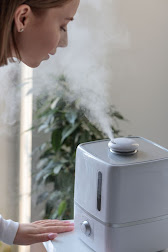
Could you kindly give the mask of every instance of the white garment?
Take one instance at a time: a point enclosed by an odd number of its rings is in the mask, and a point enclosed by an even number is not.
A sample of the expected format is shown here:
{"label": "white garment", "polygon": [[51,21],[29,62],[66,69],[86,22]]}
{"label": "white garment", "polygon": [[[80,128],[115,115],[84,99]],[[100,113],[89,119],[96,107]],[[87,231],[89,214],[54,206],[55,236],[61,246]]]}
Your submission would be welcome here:
{"label": "white garment", "polygon": [[1,241],[7,244],[12,245],[18,229],[19,225],[20,224],[11,220],[7,220],[3,219],[1,215],[0,216],[0,241]]}

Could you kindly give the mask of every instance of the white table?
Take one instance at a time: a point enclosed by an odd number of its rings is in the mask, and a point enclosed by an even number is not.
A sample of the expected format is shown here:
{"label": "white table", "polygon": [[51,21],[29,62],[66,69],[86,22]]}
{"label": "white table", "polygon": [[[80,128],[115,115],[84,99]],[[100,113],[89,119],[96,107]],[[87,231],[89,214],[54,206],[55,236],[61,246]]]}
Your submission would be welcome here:
{"label": "white table", "polygon": [[[60,234],[59,233],[55,240],[43,243],[44,246],[47,252],[95,252],[90,248],[78,238],[76,231],[71,231],[73,232],[69,232]],[[168,252],[168,250],[163,250],[165,251],[157,251],[160,252]]]}
{"label": "white table", "polygon": [[73,232],[69,232],[60,234],[59,233],[55,240],[43,243],[45,248],[47,251],[48,252],[92,252],[94,251],[90,248],[79,239],[77,235],[76,231],[71,231]]}
{"label": "white table", "polygon": [[[93,252],[93,250],[91,249],[80,240],[75,233],[75,231],[69,233],[59,234],[55,240],[51,242],[51,241],[43,243],[45,248],[47,252]],[[163,250],[165,251],[158,251],[161,252],[168,252],[168,250]]]}
{"label": "white table", "polygon": [[[69,233],[59,234],[56,239],[56,240],[51,242],[51,241],[44,243],[43,243],[45,248],[47,252],[93,252],[93,250],[91,249],[86,245],[76,236],[75,231]],[[158,251],[161,252],[168,252],[168,250],[163,250],[165,251]]]}

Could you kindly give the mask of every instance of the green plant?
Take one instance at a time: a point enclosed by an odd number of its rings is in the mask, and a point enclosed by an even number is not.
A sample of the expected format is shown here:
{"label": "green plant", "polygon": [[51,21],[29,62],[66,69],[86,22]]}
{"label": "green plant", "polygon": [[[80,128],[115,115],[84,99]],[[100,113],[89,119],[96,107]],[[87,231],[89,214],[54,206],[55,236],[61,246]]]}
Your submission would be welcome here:
{"label": "green plant", "polygon": [[[59,84],[54,93],[49,95],[45,95],[38,100],[37,105],[37,110],[35,114],[35,121],[38,123],[33,127],[40,132],[50,134],[50,139],[42,144],[38,149],[40,152],[40,156],[35,176],[35,180],[38,185],[43,183],[44,184],[53,183],[53,190],[49,192],[45,191],[37,197],[37,205],[45,200],[45,214],[44,218],[59,219],[69,219],[73,218],[73,202],[74,188],[75,166],[75,155],[77,146],[81,143],[104,138],[107,136],[99,130],[96,126],[89,122],[85,115],[84,110],[79,106],[79,102],[77,100],[69,101],[68,96],[70,95],[70,91],[63,75],[58,80]],[[114,106],[111,106],[110,112],[110,116],[112,116],[115,123],[112,128],[115,136],[119,136],[120,131],[118,128],[118,120],[125,120],[123,116],[116,110]]]}

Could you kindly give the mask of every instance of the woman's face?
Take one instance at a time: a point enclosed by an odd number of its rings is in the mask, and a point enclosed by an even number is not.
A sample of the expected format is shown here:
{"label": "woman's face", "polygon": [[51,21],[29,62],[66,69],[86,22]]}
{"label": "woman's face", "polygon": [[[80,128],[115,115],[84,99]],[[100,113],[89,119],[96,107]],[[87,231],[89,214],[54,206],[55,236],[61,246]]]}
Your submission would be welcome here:
{"label": "woman's face", "polygon": [[[43,60],[47,60],[49,58],[49,54],[55,54],[57,47],[66,47],[68,43],[67,34],[67,26],[70,21],[72,21],[75,14],[79,5],[79,0],[72,0],[63,6],[54,8],[46,9],[43,14],[35,16],[28,5],[23,5],[19,6],[15,13],[15,35],[17,46],[19,50],[21,57],[22,62],[30,67],[34,68],[40,65]],[[23,28],[23,32],[19,32]]]}

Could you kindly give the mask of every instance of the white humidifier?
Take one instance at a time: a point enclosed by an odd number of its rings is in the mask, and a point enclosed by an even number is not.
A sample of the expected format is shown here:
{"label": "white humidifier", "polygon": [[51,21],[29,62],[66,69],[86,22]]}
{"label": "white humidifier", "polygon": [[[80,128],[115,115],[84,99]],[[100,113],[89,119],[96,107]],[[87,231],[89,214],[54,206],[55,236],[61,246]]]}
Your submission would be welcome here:
{"label": "white humidifier", "polygon": [[80,239],[94,251],[99,252],[156,252],[168,248],[168,150],[150,141],[140,137],[132,137],[128,138],[122,138],[116,139],[112,142],[105,140],[86,143],[79,145],[77,149],[76,161],[75,184],[75,196],[74,200],[75,212],[75,227]]}

